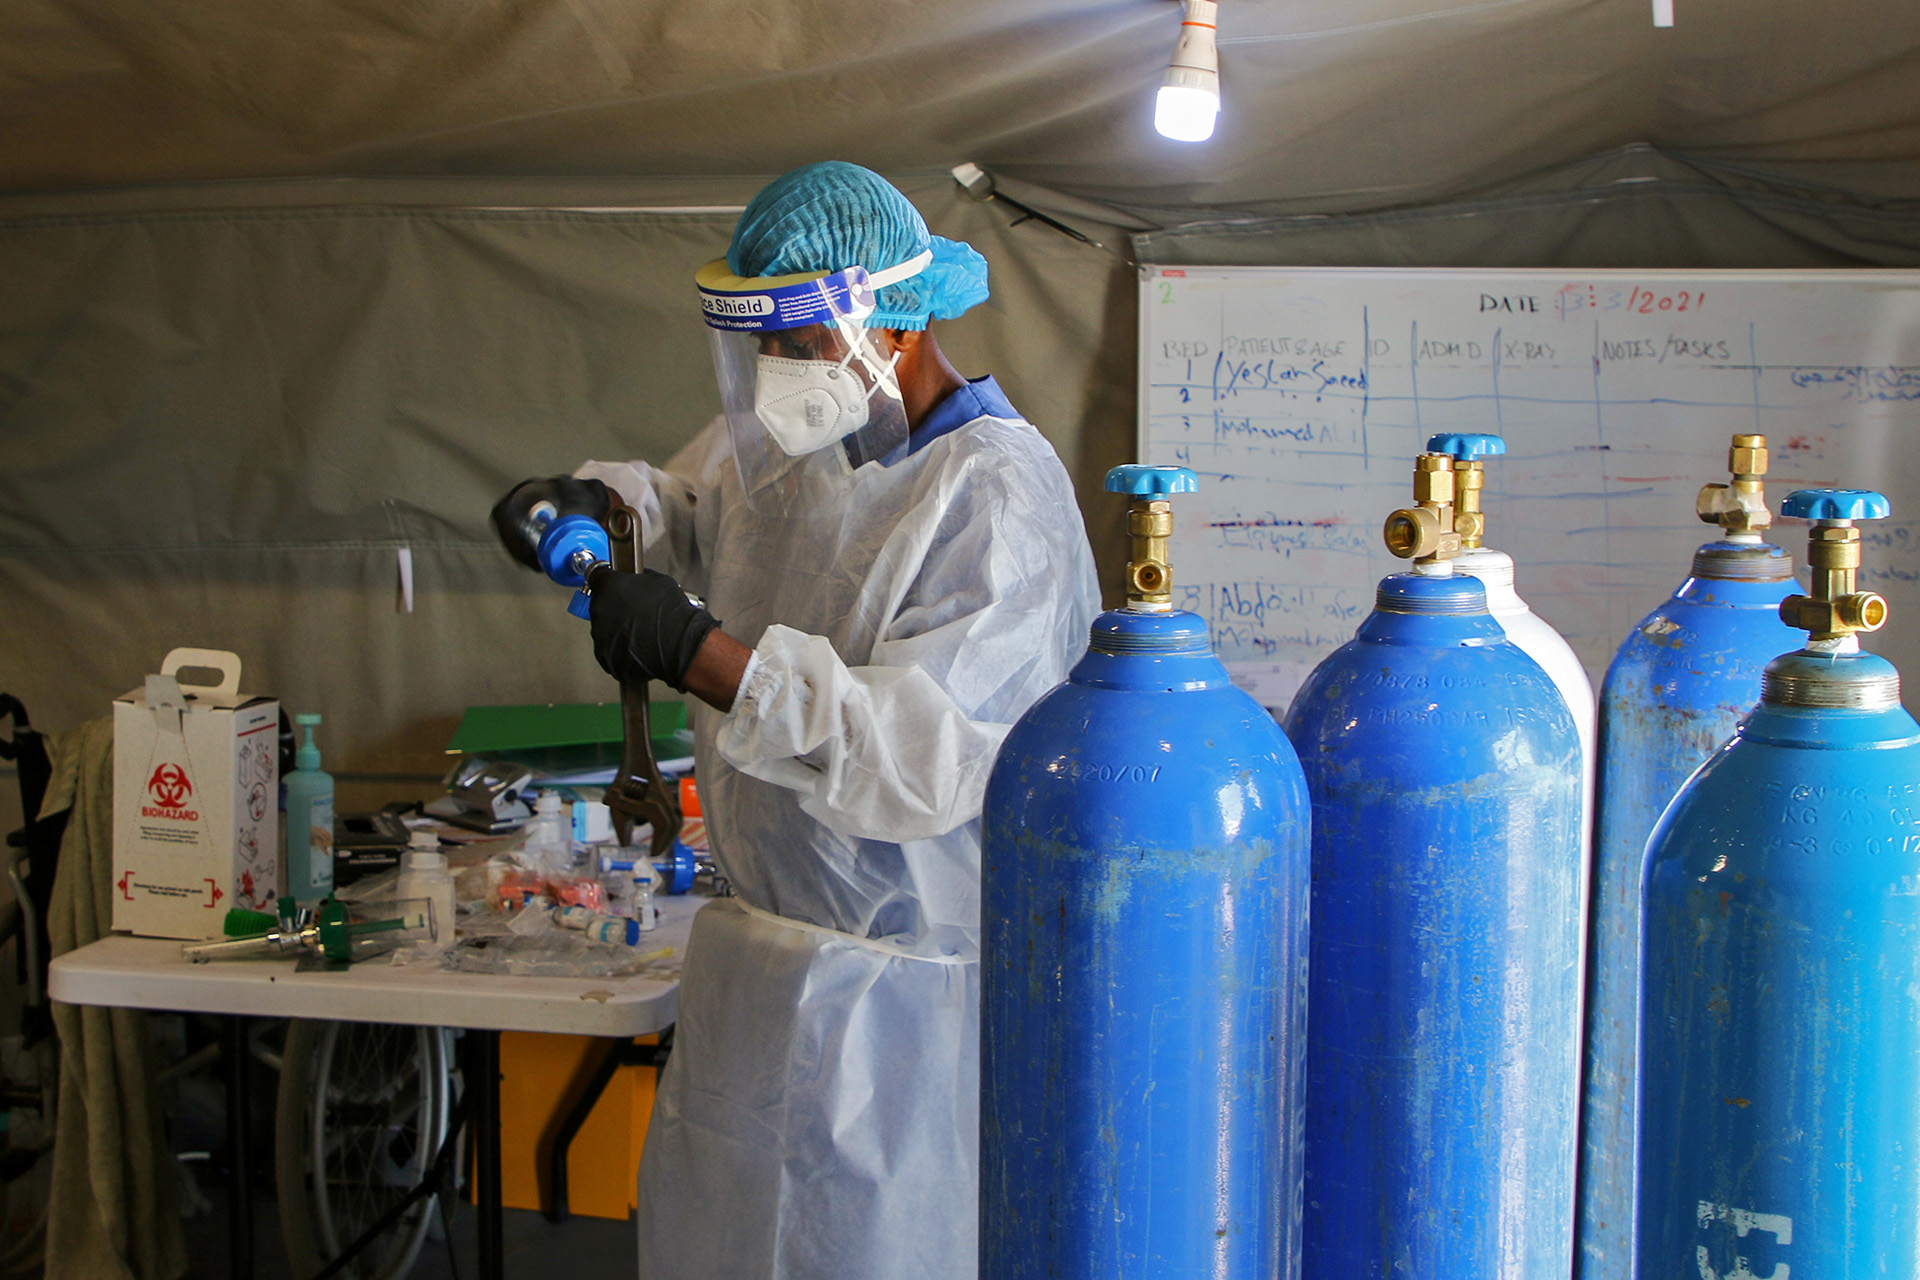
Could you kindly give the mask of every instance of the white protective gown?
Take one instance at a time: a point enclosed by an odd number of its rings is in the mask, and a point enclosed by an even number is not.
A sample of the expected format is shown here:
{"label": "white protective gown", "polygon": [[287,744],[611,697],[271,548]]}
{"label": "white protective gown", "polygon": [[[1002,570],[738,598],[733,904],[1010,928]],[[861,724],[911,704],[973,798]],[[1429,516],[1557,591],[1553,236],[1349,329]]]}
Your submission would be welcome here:
{"label": "white protective gown", "polygon": [[685,963],[674,1049],[653,1113],[640,1179],[640,1276],[645,1280],[972,1280],[976,1276],[980,859],[980,815],[986,778],[1007,728],[1081,656],[1099,601],[1092,560],[1070,482],[1053,450],[1027,422],[980,416],[889,467],[871,463],[850,475],[851,500],[832,513],[771,517],[745,505],[722,418],[666,465],[588,463],[577,474],[602,479],[643,515],[645,560],[702,595],[727,632],[756,650],[731,713],[693,705],[698,776],[716,860],[740,896],[711,903],[697,915]]}

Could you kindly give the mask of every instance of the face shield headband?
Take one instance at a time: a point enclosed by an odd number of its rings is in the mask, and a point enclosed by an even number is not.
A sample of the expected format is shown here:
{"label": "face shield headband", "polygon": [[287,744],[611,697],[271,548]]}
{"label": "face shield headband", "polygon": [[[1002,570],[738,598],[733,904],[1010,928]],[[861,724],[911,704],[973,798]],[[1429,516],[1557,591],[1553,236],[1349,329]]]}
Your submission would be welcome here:
{"label": "face shield headband", "polygon": [[859,265],[832,272],[801,273],[775,277],[746,278],[732,275],[724,259],[713,261],[696,273],[696,280],[707,325],[719,331],[754,333],[832,323],[861,322],[875,310],[877,290],[917,275],[932,262],[931,249],[890,268],[871,273]]}

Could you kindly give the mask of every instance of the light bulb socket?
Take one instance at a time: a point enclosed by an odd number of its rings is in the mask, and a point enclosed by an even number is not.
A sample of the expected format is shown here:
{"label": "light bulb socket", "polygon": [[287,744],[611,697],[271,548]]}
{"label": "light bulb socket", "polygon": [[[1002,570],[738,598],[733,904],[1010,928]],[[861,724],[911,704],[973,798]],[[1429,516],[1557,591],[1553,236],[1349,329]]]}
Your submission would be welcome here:
{"label": "light bulb socket", "polygon": [[[1210,76],[1217,73],[1218,61],[1216,33],[1218,4],[1213,0],[1186,0],[1185,12],[1179,36],[1171,61],[1171,69],[1191,68],[1207,72]],[[1217,78],[1207,86],[1217,91]],[[1170,79],[1165,83],[1176,83]]]}

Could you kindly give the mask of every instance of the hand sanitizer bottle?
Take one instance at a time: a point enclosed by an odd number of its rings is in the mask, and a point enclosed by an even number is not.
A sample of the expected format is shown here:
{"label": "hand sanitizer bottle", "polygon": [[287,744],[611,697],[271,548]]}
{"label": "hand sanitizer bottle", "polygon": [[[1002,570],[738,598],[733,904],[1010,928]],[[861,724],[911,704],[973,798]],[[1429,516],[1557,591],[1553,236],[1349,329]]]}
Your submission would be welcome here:
{"label": "hand sanitizer bottle", "polygon": [[321,756],[312,734],[322,720],[321,714],[296,714],[295,723],[306,733],[295,754],[296,768],[286,775],[285,847],[288,882],[285,891],[302,906],[310,906],[331,895],[334,887],[334,780],[320,768]]}

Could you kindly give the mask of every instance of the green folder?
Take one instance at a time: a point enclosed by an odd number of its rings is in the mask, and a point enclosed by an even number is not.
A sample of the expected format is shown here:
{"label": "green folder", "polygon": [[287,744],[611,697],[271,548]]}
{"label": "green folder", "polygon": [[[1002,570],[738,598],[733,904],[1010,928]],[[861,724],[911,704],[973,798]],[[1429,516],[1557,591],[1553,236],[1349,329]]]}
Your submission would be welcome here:
{"label": "green folder", "polygon": [[[586,704],[534,704],[469,706],[447,747],[448,754],[470,754],[522,764],[542,774],[560,774],[617,766],[622,739],[621,710],[618,702]],[[654,755],[661,760],[687,756],[692,752],[692,735],[686,726],[686,703],[679,701],[652,701],[649,709]]]}

